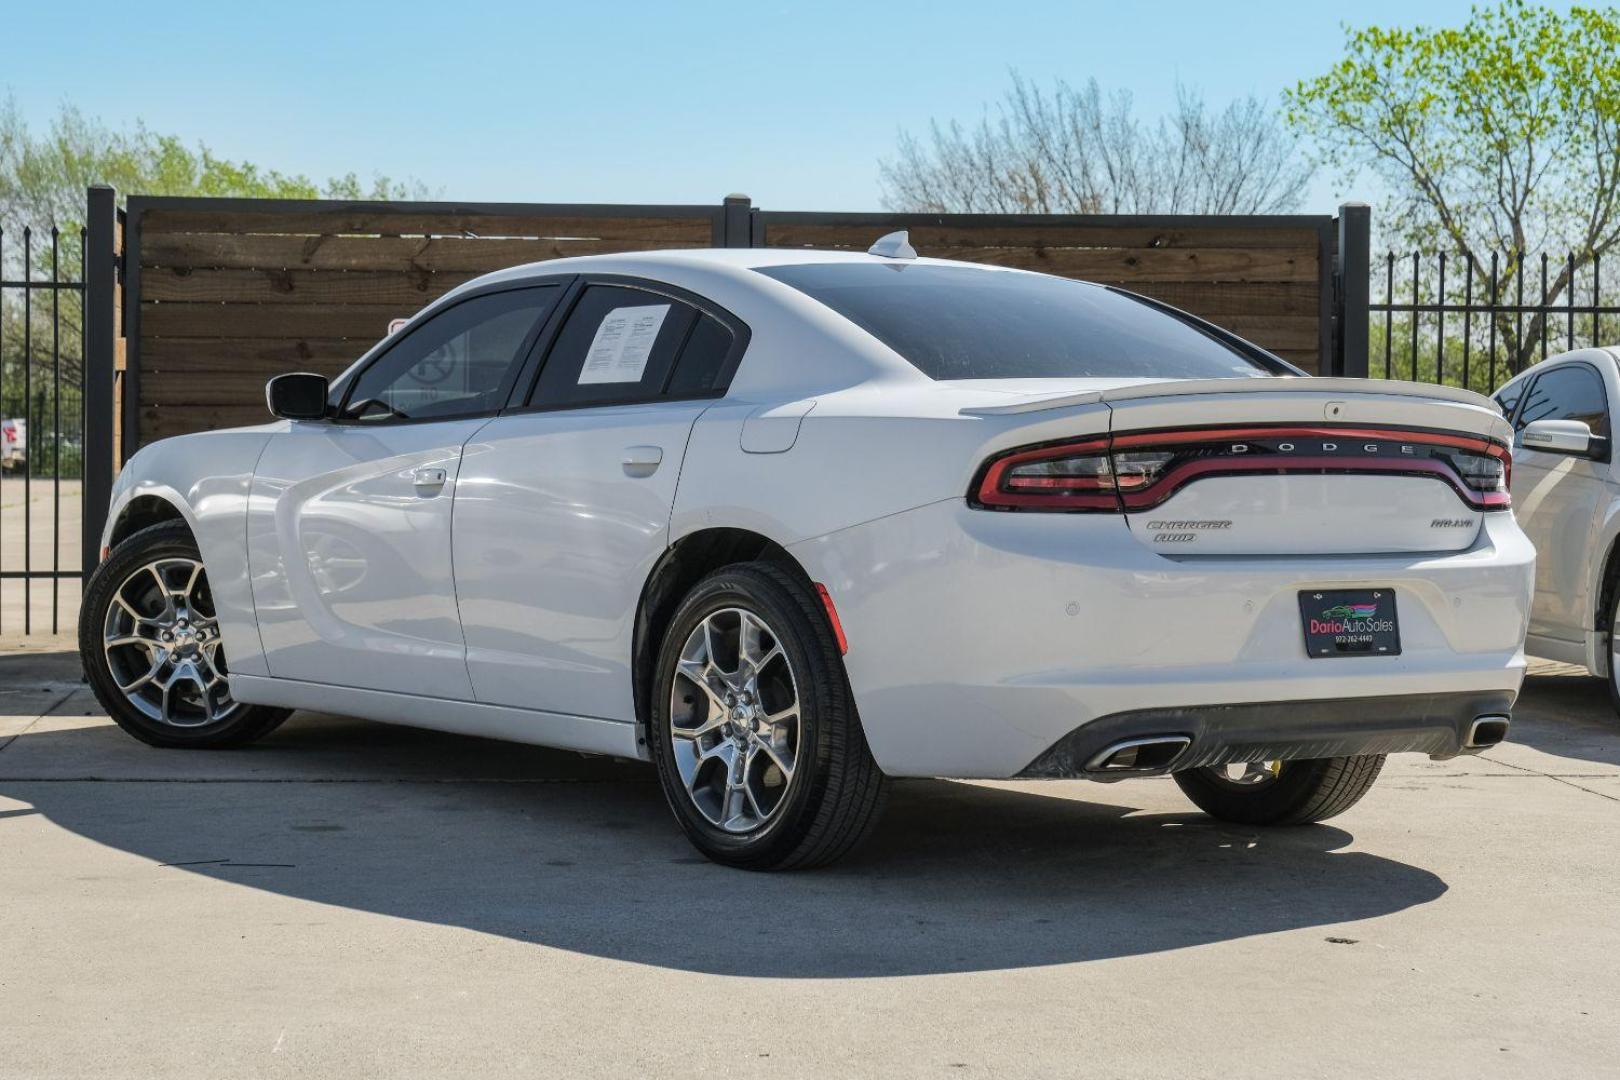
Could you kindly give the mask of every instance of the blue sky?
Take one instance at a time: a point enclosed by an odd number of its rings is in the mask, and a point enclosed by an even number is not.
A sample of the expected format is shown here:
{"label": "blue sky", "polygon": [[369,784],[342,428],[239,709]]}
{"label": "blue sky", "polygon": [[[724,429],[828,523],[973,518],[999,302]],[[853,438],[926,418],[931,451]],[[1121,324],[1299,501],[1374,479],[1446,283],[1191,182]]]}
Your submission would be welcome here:
{"label": "blue sky", "polygon": [[[220,154],[321,178],[350,171],[413,177],[457,200],[710,202],[738,190],[768,209],[879,209],[878,160],[892,152],[899,129],[924,130],[931,118],[972,120],[1005,91],[1012,68],[1036,80],[1097,78],[1106,89],[1130,89],[1144,117],[1164,111],[1179,79],[1217,103],[1251,92],[1268,95],[1331,64],[1342,44],[1341,24],[1456,23],[1467,17],[1467,0],[1366,0],[1340,5],[1278,0],[1226,4],[1181,0],[1147,3],[824,2],[815,4],[442,2],[220,4],[15,4],[0,19],[0,85],[40,127],[67,100],[115,125],[142,119],[154,129],[203,141]],[[1328,211],[1344,196],[1371,196],[1325,175],[1313,187],[1306,210]]]}

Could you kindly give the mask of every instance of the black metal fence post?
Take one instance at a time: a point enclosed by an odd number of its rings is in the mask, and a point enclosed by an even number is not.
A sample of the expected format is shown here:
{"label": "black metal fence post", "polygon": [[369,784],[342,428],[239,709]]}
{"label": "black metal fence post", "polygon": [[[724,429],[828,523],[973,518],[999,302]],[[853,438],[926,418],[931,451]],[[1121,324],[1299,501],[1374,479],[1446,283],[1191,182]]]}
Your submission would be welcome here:
{"label": "black metal fence post", "polygon": [[114,394],[118,327],[116,305],[116,221],[117,217],[116,194],[112,187],[98,186],[89,188],[86,232],[83,396],[82,583],[87,583],[99,561],[101,537],[109,506],[114,460]]}
{"label": "black metal fence post", "polygon": [[1339,209],[1336,265],[1337,325],[1338,330],[1334,374],[1344,377],[1366,378],[1369,374],[1370,262],[1370,207],[1363,202],[1343,203]]}

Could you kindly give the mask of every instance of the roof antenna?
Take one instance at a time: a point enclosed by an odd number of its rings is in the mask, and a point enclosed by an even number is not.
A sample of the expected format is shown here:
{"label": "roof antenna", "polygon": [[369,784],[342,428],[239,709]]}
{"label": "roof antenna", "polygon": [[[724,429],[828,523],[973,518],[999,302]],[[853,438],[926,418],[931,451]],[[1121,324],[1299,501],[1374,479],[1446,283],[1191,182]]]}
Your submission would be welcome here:
{"label": "roof antenna", "polygon": [[910,245],[907,230],[901,230],[886,234],[877,240],[868,250],[868,254],[889,258],[913,260],[918,257],[916,250]]}

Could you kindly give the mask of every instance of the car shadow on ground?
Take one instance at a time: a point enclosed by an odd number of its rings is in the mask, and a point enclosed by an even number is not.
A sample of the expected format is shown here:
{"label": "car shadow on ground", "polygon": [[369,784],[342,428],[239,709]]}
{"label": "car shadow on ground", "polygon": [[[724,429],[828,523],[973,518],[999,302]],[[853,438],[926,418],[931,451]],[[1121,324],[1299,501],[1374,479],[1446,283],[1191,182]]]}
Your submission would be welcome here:
{"label": "car shadow on ground", "polygon": [[[1129,784],[1108,790],[1113,802],[1087,801],[1104,789],[1081,782],[1056,782],[1035,792],[944,781],[899,781],[879,830],[865,847],[831,869],[785,874],[743,873],[709,864],[684,843],[647,767],[474,739],[301,714],[254,749],[226,752],[157,751],[141,747],[104,722],[25,732],[0,755],[0,796],[24,802],[55,825],[145,861],[94,887],[129,887],[128,875],[195,874],[326,905],[469,929],[576,952],[679,970],[776,977],[863,977],[1007,969],[1140,954],[1383,916],[1437,899],[1447,885],[1428,870],[1348,847],[1353,837],[1332,825],[1269,831],[1222,825],[1191,811],[1142,813],[1131,805]],[[84,775],[117,775],[142,783],[65,782],[78,767]],[[0,819],[0,839],[27,816]],[[1180,795],[1162,785],[1152,803]]]}
{"label": "car shadow on ground", "polygon": [[1620,765],[1620,722],[1610,698],[1606,680],[1582,675],[1527,675],[1517,703],[1508,740],[1559,757],[1609,765]]}

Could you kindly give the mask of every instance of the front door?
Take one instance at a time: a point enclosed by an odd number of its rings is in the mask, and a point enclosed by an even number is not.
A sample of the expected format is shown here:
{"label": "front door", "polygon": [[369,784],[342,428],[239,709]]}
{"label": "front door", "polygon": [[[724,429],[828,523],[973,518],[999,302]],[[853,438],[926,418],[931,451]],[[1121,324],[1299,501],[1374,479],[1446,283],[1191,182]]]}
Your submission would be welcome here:
{"label": "front door", "polygon": [[479,432],[465,448],[455,508],[454,562],[470,675],[478,701],[626,722],[635,719],[630,665],[635,617],[643,585],[664,550],[682,460],[692,425],[717,394],[746,337],[729,323],[676,296],[632,285],[593,283],[582,290],[548,351],[527,407],[501,416]]}
{"label": "front door", "polygon": [[518,363],[561,289],[553,286],[484,293],[447,307],[403,334],[352,379],[332,420],[294,423],[271,438],[255,471],[249,514],[249,556],[258,625],[272,677],[465,700],[472,697],[451,572],[451,523],[464,443],[505,404]]}
{"label": "front door", "polygon": [[[1516,516],[1537,550],[1536,583],[1529,634],[1576,643],[1582,642],[1588,626],[1587,593],[1593,571],[1588,562],[1600,507],[1607,505],[1608,464],[1591,458],[1543,451],[1516,445],[1513,456],[1512,494]],[[1598,371],[1583,363],[1571,363],[1549,369],[1530,382],[1514,422],[1516,430],[1541,419],[1573,419],[1587,422],[1595,435],[1606,439],[1610,433],[1607,391]]]}

